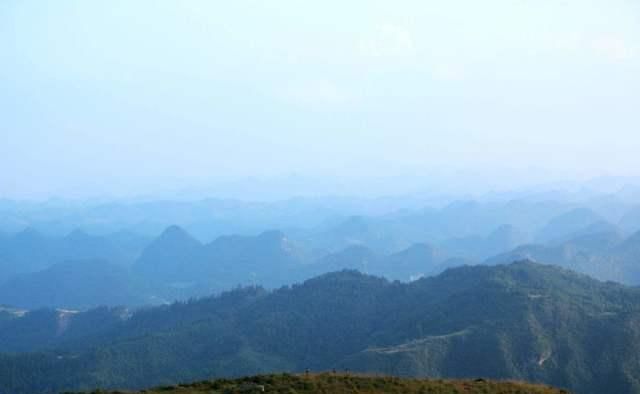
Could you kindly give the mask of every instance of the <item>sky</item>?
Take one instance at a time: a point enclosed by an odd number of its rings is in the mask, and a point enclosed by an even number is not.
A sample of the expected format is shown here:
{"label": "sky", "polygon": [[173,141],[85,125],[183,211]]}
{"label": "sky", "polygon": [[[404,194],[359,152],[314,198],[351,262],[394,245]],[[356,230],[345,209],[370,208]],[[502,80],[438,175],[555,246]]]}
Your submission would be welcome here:
{"label": "sky", "polygon": [[433,179],[467,188],[498,188],[545,181],[586,179],[603,175],[640,176],[640,2],[633,0],[345,1],[137,1],[3,0],[0,4],[0,198],[31,198],[141,195],[185,189],[219,191],[228,183],[269,179],[286,190],[289,179],[315,184],[314,193],[334,194],[342,191],[380,193]]}

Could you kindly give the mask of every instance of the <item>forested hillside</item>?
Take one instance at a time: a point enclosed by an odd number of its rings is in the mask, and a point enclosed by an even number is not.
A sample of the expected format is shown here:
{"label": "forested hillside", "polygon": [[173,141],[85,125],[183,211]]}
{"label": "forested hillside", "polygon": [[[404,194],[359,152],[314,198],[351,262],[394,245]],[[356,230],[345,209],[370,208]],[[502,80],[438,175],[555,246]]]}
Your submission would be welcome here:
{"label": "forested hillside", "polygon": [[[341,370],[382,373],[408,377],[518,379],[566,387],[578,393],[637,393],[640,369],[640,290],[610,283],[602,283],[582,275],[551,266],[522,262],[503,266],[481,266],[450,269],[440,275],[407,283],[393,282],[352,271],[332,273],[271,292],[255,288],[239,289],[219,296],[138,311],[132,314],[105,310],[91,318],[82,313],[71,316],[61,330],[59,314],[43,315],[41,324],[24,324],[30,313],[20,317],[9,312],[1,325],[6,335],[13,335],[13,343],[22,342],[30,353],[6,354],[0,360],[0,385],[13,393],[50,392],[69,389],[78,390],[99,387],[137,388],[217,377],[227,377],[278,371]],[[77,329],[76,323],[94,330]]]}

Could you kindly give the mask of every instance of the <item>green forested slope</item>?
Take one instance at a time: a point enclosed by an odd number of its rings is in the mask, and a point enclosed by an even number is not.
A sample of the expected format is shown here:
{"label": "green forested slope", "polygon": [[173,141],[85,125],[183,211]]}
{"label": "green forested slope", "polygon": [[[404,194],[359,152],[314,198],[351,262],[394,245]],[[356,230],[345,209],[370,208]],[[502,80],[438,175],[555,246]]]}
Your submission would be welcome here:
{"label": "green forested slope", "polygon": [[141,311],[89,336],[77,337],[72,335],[43,352],[0,356],[0,386],[12,393],[51,392],[69,389],[84,390],[97,387],[139,388],[185,381],[273,372],[336,369],[413,377],[513,379],[547,383],[557,387],[566,387],[578,393],[632,393],[640,391],[640,293],[638,289],[602,282],[557,267],[522,262],[504,266],[485,266],[450,269],[438,276],[404,284],[348,271],[324,275],[294,286],[271,292],[253,288],[235,290],[222,296]]}

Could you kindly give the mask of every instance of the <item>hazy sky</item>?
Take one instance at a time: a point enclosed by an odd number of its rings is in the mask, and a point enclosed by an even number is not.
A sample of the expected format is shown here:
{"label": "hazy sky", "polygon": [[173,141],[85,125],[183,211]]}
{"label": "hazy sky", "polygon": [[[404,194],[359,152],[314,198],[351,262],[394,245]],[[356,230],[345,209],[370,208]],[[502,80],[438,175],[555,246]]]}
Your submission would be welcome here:
{"label": "hazy sky", "polygon": [[204,184],[220,178],[285,176],[293,173],[311,177],[439,176],[462,171],[504,181],[550,178],[580,178],[604,174],[640,175],[640,2],[634,0],[374,1],[66,1],[4,0],[0,2],[0,198],[57,195],[134,194]]}

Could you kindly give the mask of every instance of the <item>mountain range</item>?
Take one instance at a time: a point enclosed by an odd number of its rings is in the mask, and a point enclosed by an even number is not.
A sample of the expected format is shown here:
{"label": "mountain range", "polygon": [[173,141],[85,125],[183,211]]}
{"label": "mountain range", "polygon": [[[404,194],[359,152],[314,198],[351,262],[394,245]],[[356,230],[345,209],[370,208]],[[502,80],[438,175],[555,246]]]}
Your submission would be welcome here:
{"label": "mountain range", "polygon": [[500,264],[522,259],[529,259],[554,264],[587,274],[602,280],[609,280],[632,285],[640,285],[640,231],[628,237],[622,237],[616,229],[602,223],[598,223],[582,231],[573,238],[549,244],[534,244],[522,245],[509,252],[503,253],[486,260],[484,264]]}
{"label": "mountain range", "polygon": [[[345,217],[339,215],[312,229],[269,230],[250,235],[245,234],[221,235],[206,243],[178,225],[171,225],[155,238],[148,238],[123,229],[114,233],[98,235],[76,229],[61,237],[46,235],[32,227],[13,234],[0,234],[0,302],[20,308],[53,307],[72,309],[85,309],[102,305],[128,305],[157,304],[217,293],[238,285],[256,284],[271,288],[293,283],[327,272],[350,268],[395,280],[408,281],[424,276],[434,275],[449,267],[462,265],[507,263],[525,258],[557,264],[606,280],[613,280],[628,284],[640,284],[640,272],[636,267],[639,237],[627,230],[633,227],[635,209],[618,209],[613,216],[615,202],[605,199],[590,207],[556,203],[515,200],[504,203],[483,203],[475,201],[457,201],[439,209],[429,208],[412,211],[399,211],[379,216],[354,215]],[[126,207],[95,206],[94,213],[137,212],[141,219],[147,211],[166,216],[165,208],[177,219],[185,215],[195,220],[198,214],[223,215],[215,207],[227,209],[239,216],[243,209],[260,210],[260,206],[218,201],[194,205],[191,214],[187,204],[152,203]],[[89,266],[104,277],[105,286],[116,290],[97,292],[85,284],[98,281]],[[282,203],[282,215],[294,208],[307,212],[310,207],[305,201],[290,205]]]}
{"label": "mountain range", "polygon": [[147,238],[125,231],[121,231],[107,235],[91,235],[79,229],[74,230],[63,237],[54,237],[45,235],[33,228],[27,228],[17,233],[0,237],[0,282],[7,279],[16,274],[30,273],[48,268],[53,265],[68,260],[92,260],[99,259],[115,264],[126,266],[135,261],[148,242]]}

